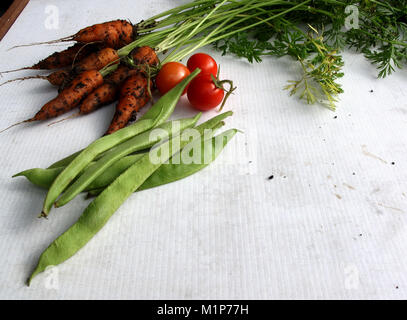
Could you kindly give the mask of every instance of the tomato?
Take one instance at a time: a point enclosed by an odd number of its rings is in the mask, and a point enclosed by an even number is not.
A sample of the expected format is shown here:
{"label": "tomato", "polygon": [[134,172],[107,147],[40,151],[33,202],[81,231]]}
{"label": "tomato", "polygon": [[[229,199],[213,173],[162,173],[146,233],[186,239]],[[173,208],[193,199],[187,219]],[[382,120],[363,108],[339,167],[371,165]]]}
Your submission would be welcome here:
{"label": "tomato", "polygon": [[223,88],[217,86],[212,79],[211,74],[201,74],[194,78],[191,82],[188,88],[187,92],[187,96],[189,101],[194,108],[198,110],[203,111],[209,110],[219,105],[222,101],[224,97],[224,92]]}
{"label": "tomato", "polygon": [[212,74],[215,76],[217,76],[218,69],[217,64],[214,59],[210,56],[204,53],[197,53],[193,55],[188,59],[187,64],[188,69],[192,72],[193,71],[197,68],[201,69],[201,74],[207,73]]}
{"label": "tomato", "polygon": [[[155,80],[156,81],[156,85],[161,95],[165,94],[167,92],[175,86],[190,74],[189,69],[184,65],[178,62],[168,62],[163,65],[161,69],[158,73]],[[185,94],[187,90],[185,87],[183,94]]]}

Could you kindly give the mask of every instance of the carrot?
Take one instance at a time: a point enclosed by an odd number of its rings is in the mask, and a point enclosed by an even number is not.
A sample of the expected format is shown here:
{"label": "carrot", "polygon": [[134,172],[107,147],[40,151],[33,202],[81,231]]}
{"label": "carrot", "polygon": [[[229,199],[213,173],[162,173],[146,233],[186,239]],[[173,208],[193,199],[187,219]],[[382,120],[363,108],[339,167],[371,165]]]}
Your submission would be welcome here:
{"label": "carrot", "polygon": [[117,69],[106,77],[105,81],[108,82],[118,85],[122,84],[124,80],[130,76],[135,74],[139,71],[138,70],[132,69],[124,65],[120,65]]}
{"label": "carrot", "polygon": [[149,101],[150,97],[148,93],[148,81],[146,77],[143,73],[138,73],[131,76],[124,82],[122,87],[120,91],[120,98],[116,110],[115,114],[111,123],[106,133],[106,135],[110,134],[122,128],[128,124],[128,122],[135,120],[136,112],[141,108]]}
{"label": "carrot", "polygon": [[74,79],[70,85],[57,95],[58,96],[47,103],[31,118],[17,123],[1,131],[2,132],[12,127],[22,123],[44,120],[58,116],[71,110],[77,106],[81,101],[84,98],[92,91],[103,83],[103,77],[98,70],[90,70],[82,73]]}
{"label": "carrot", "polygon": [[65,70],[58,70],[46,76],[46,81],[47,79],[49,83],[55,86],[61,86],[63,83],[69,76],[69,72]]}
{"label": "carrot", "polygon": [[79,112],[73,114],[63,119],[57,120],[47,125],[50,126],[75,117],[88,114],[98,109],[103,106],[107,105],[113,102],[117,99],[119,88],[119,86],[110,82],[106,82],[91,92],[82,102],[79,107]]}
{"label": "carrot", "polygon": [[138,69],[140,72],[127,78],[120,91],[120,97],[119,102],[116,107],[116,111],[112,121],[106,133],[106,134],[110,134],[122,128],[135,119],[137,111],[145,105],[149,100],[151,96],[150,89],[151,85],[148,67],[155,66],[160,62],[155,52],[150,46],[136,47],[131,53],[131,57],[135,65],[140,67]]}
{"label": "carrot", "polygon": [[81,30],[72,37],[75,41],[83,43],[96,42],[101,42],[110,47],[117,49],[133,41],[136,35],[136,31],[132,24],[124,20],[115,20],[111,21],[94,25]]}
{"label": "carrot", "polygon": [[133,62],[137,67],[137,69],[131,69],[125,65],[121,65],[113,72],[106,77],[103,84],[87,96],[82,102],[79,108],[79,112],[61,120],[51,123],[50,125],[75,117],[93,112],[103,106],[111,103],[116,100],[119,93],[119,87],[129,76],[137,74],[139,72],[144,72],[146,77],[148,77],[146,67],[150,66],[154,66],[158,64],[159,60],[155,52],[152,48],[146,46],[136,48],[132,51],[131,55]]}
{"label": "carrot", "polygon": [[136,74],[138,70],[130,69],[125,66],[121,65],[112,73],[105,79],[103,84],[92,92],[88,97],[84,99],[80,107],[80,114],[87,114],[97,109],[102,106],[106,105],[116,100],[117,96],[119,92],[119,88],[125,79],[131,75]]}
{"label": "carrot", "polygon": [[111,103],[117,99],[120,87],[124,80],[129,76],[137,73],[138,71],[134,69],[131,69],[124,65],[120,65],[115,71],[110,74],[104,79],[104,83],[93,91],[83,100],[79,108],[79,112],[68,117],[64,119],[57,121],[51,124],[60,122],[80,115],[84,115],[92,112],[103,106]]}
{"label": "carrot", "polygon": [[97,87],[101,85],[103,81],[102,75],[96,70],[89,70],[84,72],[75,78],[70,85],[57,95],[58,96],[43,106],[39,112],[33,117],[31,121],[42,120],[48,119],[60,115],[69,111],[76,107],[81,101],[84,98]]}
{"label": "carrot", "polygon": [[80,61],[75,65],[73,69],[74,73],[78,74],[84,71],[89,70],[95,70],[93,69],[99,70],[112,62],[119,61],[119,57],[116,50],[112,48],[104,48],[96,52],[92,53]]}
{"label": "carrot", "polygon": [[9,80],[1,84],[0,85],[1,86],[7,83],[20,80],[23,81],[23,80],[36,79],[41,79],[46,80],[52,85],[57,86],[61,86],[66,80],[69,76],[69,72],[65,70],[58,70],[46,76],[45,75],[41,75],[22,77],[18,78]]}
{"label": "carrot", "polygon": [[63,81],[60,85],[59,91],[63,90],[70,85],[71,81],[79,74],[85,71],[92,70],[100,70],[106,66],[116,61],[119,62],[119,58],[115,49],[109,48],[104,48],[92,53],[77,63],[69,73],[68,75]]}
{"label": "carrot", "polygon": [[98,46],[96,46],[93,44],[85,44],[78,43],[64,50],[59,52],[55,52],[46,58],[33,65],[29,67],[25,67],[17,69],[0,72],[1,73],[6,73],[18,71],[23,70],[46,70],[59,69],[71,66],[74,62],[74,61],[83,59],[83,58],[96,50]]}
{"label": "carrot", "polygon": [[89,54],[93,52],[98,48],[94,45],[86,45],[78,43],[60,52],[56,52],[31,67],[31,69],[58,69],[66,67],[71,67],[75,60],[81,60]]}
{"label": "carrot", "polygon": [[154,66],[158,65],[159,61],[158,57],[155,51],[151,47],[147,46],[142,46],[144,47],[138,47],[133,50],[130,54],[133,60],[135,65],[145,65]]}
{"label": "carrot", "polygon": [[20,45],[12,47],[13,48],[19,47],[53,43],[69,41],[76,41],[80,43],[92,43],[96,42],[104,44],[106,46],[117,49],[133,41],[137,35],[137,28],[130,23],[124,20],[115,20],[93,25],[82,29],[76,33],[76,34],[59,39],[50,41]]}
{"label": "carrot", "polygon": [[106,82],[96,89],[86,98],[84,100],[80,106],[79,114],[83,114],[84,115],[92,112],[105,105],[107,105],[113,102],[117,99],[117,96],[119,89],[118,85],[112,83]]}

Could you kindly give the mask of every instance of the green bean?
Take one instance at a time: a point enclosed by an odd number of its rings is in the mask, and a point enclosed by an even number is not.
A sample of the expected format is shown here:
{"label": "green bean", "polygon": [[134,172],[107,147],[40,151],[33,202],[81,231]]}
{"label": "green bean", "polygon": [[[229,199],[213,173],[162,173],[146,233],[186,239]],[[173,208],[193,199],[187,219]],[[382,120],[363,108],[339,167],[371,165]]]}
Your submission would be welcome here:
{"label": "green bean", "polygon": [[[27,178],[30,182],[37,186],[44,188],[49,189],[53,182],[59,174],[59,173],[63,171],[65,167],[61,167],[49,168],[49,167],[45,169],[41,168],[34,168],[22,171],[12,176],[15,177],[23,176]],[[134,155],[126,156],[114,163],[111,167],[98,177],[95,179],[94,183],[97,183],[98,187],[102,186],[106,187],[109,183],[102,184],[105,180],[109,181],[113,181],[117,176],[113,173],[121,170],[124,171],[125,169],[120,168],[127,168],[142,156],[142,154],[136,154]],[[86,190],[92,190],[92,183]],[[91,162],[90,167],[95,164],[95,162]]]}
{"label": "green bean", "polygon": [[[88,189],[91,196],[93,192],[96,195],[100,193],[104,188],[114,181],[114,179],[118,176],[134,163],[136,160],[133,161],[130,159],[122,162],[113,169],[106,170],[103,174],[96,179],[89,185],[87,189]],[[223,126],[225,122],[221,121],[214,125],[216,126],[210,128],[204,123],[205,126],[201,125],[200,127],[206,129],[212,129],[212,134],[219,128]],[[96,189],[99,189],[99,192],[92,191]],[[127,157],[125,157],[120,160],[123,160]],[[114,163],[118,165],[118,162]]]}
{"label": "green bean", "polygon": [[[64,205],[70,201],[87,187],[94,180],[115,162],[119,159],[136,151],[142,150],[150,147],[157,143],[162,139],[174,136],[184,129],[194,126],[202,114],[200,113],[194,117],[167,122],[136,136],[124,142],[108,152],[91,167],[84,172],[74,183],[69,186],[55,204],[56,208]],[[156,136],[152,138],[151,133],[157,129],[162,129],[167,135],[167,137]]]}
{"label": "green bean", "polygon": [[[209,162],[202,161],[201,163],[193,163],[189,164],[179,163],[172,163],[170,158],[169,164],[162,164],[136,191],[145,190],[166,184],[185,178],[201,170],[206,167],[215,160],[222,150],[231,139],[235,135],[237,131],[236,129],[231,129],[222,133],[211,139],[211,144],[203,143],[201,146],[201,154],[203,155],[209,152],[212,156]],[[88,197],[98,196],[105,188],[106,185],[101,187],[88,191]],[[216,142],[217,138],[223,140],[222,148],[218,148]],[[208,150],[212,147],[212,151]]]}
{"label": "green bean", "polygon": [[25,176],[29,181],[38,186],[44,188],[48,189],[57,176],[62,172],[64,168],[62,167],[57,167],[53,168],[49,168],[45,169],[41,168],[34,168],[22,171],[12,176],[12,178],[21,176]]}
{"label": "green bean", "polygon": [[107,169],[101,174],[91,183],[89,185],[84,191],[90,191],[90,190],[108,186],[116,178],[128,168],[142,157],[144,153],[134,155],[126,156],[122,158],[115,162],[112,166]]}
{"label": "green bean", "polygon": [[[162,150],[169,150],[168,154],[163,152],[163,156],[159,162],[152,162],[150,158],[150,153],[144,155],[116,179],[96,198],[91,202],[74,225],[73,225],[55,240],[41,255],[37,265],[27,281],[28,286],[37,274],[43,271],[50,265],[58,265],[72,256],[86,244],[106,223],[113,214],[129,196],[143,184],[161,165],[189,143],[189,141],[182,141],[179,143],[174,143],[174,137],[170,140],[163,143],[158,147]],[[219,121],[212,122],[212,119],[206,122],[212,127]],[[204,131],[202,127],[198,131],[201,136]]]}
{"label": "green bean", "polygon": [[49,190],[45,199],[42,211],[40,216],[47,216],[53,204],[70,183],[96,156],[109,149],[131,138],[136,135],[148,130],[163,123],[172,113],[183,91],[187,85],[201,70],[196,69],[187,77],[164,95],[134,124],[117,131],[110,135],[98,139],[85,148],[58,176],[54,181]]}
{"label": "green bean", "polygon": [[[184,164],[182,163],[169,163],[164,164],[140,186],[137,190],[138,191],[149,189],[158,186],[179,180],[189,176],[201,170],[213,162],[232,137],[236,134],[237,130],[235,129],[230,129],[218,135],[211,139],[211,143],[202,143],[199,141],[193,142],[190,144],[201,143],[201,153],[203,158],[205,153],[209,153],[213,156],[209,159],[204,159],[199,163]],[[217,140],[221,140],[223,142],[220,149],[217,144]]]}
{"label": "green bean", "polygon": [[76,158],[83,150],[84,149],[82,149],[54,163],[50,165],[47,169],[59,168],[60,167],[66,167],[70,162],[71,164],[72,160]]}
{"label": "green bean", "polygon": [[58,197],[65,189],[88,164],[99,154],[111,148],[121,142],[126,140],[151,128],[154,124],[154,120],[145,120],[143,121],[139,121],[132,125],[116,132],[111,135],[103,137],[93,142],[78,155],[58,176],[54,181],[49,190],[45,199],[42,211],[41,216],[47,216],[53,204]]}
{"label": "green bean", "polygon": [[[22,171],[12,176],[12,178],[21,176],[25,176],[27,179],[35,185],[48,189],[59,174],[63,171],[65,167],[56,167],[50,168],[45,169],[39,168],[34,168]],[[85,170],[94,165],[96,162],[92,162],[86,166],[84,170]]]}
{"label": "green bean", "polygon": [[[117,177],[141,157],[141,153],[136,155],[126,156],[117,161],[96,178],[88,187],[83,190],[90,191],[96,189],[104,188],[112,182]],[[48,167],[47,169],[35,168],[26,170],[16,174],[12,177],[25,176],[32,184],[48,189],[57,176],[65,167],[60,167],[52,168]],[[233,113],[231,112],[227,112],[216,117],[219,121],[213,129],[224,122],[222,120]],[[198,126],[198,128],[203,127],[206,129],[210,129],[205,121],[204,123]],[[120,144],[107,152],[109,152],[121,146]],[[95,164],[93,161],[89,167],[89,168]],[[96,193],[94,190],[89,193]]]}
{"label": "green bean", "polygon": [[[82,149],[78,151],[55,162],[49,166],[48,165],[47,169],[51,169],[65,167],[71,163],[73,159],[74,159],[85,149]],[[101,158],[107,152],[115,148],[115,146],[107,151],[103,152],[97,156],[96,156],[94,160],[97,160]]]}

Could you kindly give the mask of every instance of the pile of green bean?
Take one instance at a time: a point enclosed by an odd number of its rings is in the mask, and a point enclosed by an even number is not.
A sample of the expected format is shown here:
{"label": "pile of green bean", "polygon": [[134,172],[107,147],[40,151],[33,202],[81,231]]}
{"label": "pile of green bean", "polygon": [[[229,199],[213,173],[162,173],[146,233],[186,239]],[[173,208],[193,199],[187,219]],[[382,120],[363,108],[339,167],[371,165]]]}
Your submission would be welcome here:
{"label": "pile of green bean", "polygon": [[[36,267],[28,279],[28,285],[37,274],[42,272],[49,266],[58,265],[72,256],[86,244],[106,223],[113,214],[133,192],[152,188],[184,178],[204,168],[215,159],[238,130],[232,128],[214,137],[213,133],[224,125],[225,118],[231,116],[232,112],[225,112],[197,126],[201,113],[194,117],[170,121],[166,121],[172,113],[185,87],[201,71],[197,69],[185,79],[157,101],[137,122],[110,135],[98,139],[85,148],[53,164],[46,169],[35,168],[23,171],[12,177],[25,176],[32,184],[49,189],[40,216],[47,217],[53,205],[58,207],[66,204],[82,192],[88,192],[88,197],[95,197],[75,223],[54,241],[50,245],[41,255]],[[189,153],[197,148],[206,160],[188,164],[172,160],[184,152]],[[194,128],[198,135],[188,140],[178,139],[190,128]],[[150,152],[154,151],[168,150],[161,153],[160,161],[151,161]],[[152,131],[160,128],[166,135],[152,139]],[[206,133],[208,129],[211,129],[209,137]],[[210,158],[205,157],[209,154]]]}

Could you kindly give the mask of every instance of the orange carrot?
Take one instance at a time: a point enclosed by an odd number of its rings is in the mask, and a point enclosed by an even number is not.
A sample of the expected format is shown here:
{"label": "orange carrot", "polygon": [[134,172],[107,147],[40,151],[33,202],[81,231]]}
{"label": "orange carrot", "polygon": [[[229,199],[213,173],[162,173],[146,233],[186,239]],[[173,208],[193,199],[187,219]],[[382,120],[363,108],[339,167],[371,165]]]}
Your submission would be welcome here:
{"label": "orange carrot", "polygon": [[125,66],[121,65],[112,73],[104,79],[104,84],[99,87],[92,92],[88,97],[84,99],[80,107],[79,113],[83,114],[87,114],[97,109],[102,106],[109,104],[116,100],[119,92],[119,88],[123,81],[131,75],[136,74],[138,70],[130,69]]}
{"label": "orange carrot", "polygon": [[1,131],[2,132],[16,125],[23,123],[44,120],[58,116],[71,110],[77,106],[81,101],[84,98],[92,91],[103,83],[103,76],[96,70],[90,70],[82,73],[74,79],[68,87],[58,94],[58,96],[47,103],[31,118],[15,124]]}
{"label": "orange carrot", "polygon": [[51,123],[50,125],[75,117],[93,112],[103,106],[111,103],[117,99],[118,97],[120,86],[128,77],[141,72],[148,78],[146,66],[156,66],[159,62],[158,57],[153,49],[149,47],[138,47],[132,51],[131,56],[134,63],[139,68],[133,69],[121,64],[116,70],[107,76],[104,80],[104,84],[97,88],[83,100],[79,108],[79,112],[61,120]]}
{"label": "orange carrot", "polygon": [[86,45],[78,43],[60,52],[56,52],[29,68],[32,69],[58,69],[66,67],[70,67],[75,61],[79,61],[92,52],[96,50],[97,46],[93,45]]}
{"label": "orange carrot", "polygon": [[[120,87],[124,80],[129,76],[137,73],[138,71],[134,69],[131,69],[124,65],[120,65],[117,69],[106,77],[103,84],[97,88],[86,97],[82,102],[79,108],[79,112],[67,118],[66,119],[69,119],[73,117],[90,113],[105,105],[109,104],[113,102],[117,99]],[[65,119],[61,119],[59,122]]]}
{"label": "orange carrot", "polygon": [[79,114],[87,114],[92,112],[105,105],[109,104],[113,102],[117,99],[117,96],[119,89],[118,85],[106,82],[97,88],[90,94],[84,99],[79,108],[80,109]]}
{"label": "orange carrot", "polygon": [[150,92],[151,82],[149,83],[148,67],[158,65],[159,60],[155,52],[151,47],[143,46],[134,49],[131,54],[133,61],[136,66],[140,66],[139,71],[137,74],[129,76],[123,85],[120,91],[120,97],[119,102],[116,107],[116,111],[112,121],[106,133],[106,134],[110,134],[122,128],[135,119],[137,111],[145,105],[150,100],[151,94]]}
{"label": "orange carrot", "polygon": [[94,90],[85,98],[83,100],[79,107],[79,112],[71,115],[63,119],[58,120],[51,123],[47,126],[50,126],[75,117],[88,114],[98,109],[103,106],[107,105],[113,102],[117,99],[118,92],[119,90],[119,86],[110,82],[106,82]]}
{"label": "orange carrot", "polygon": [[75,78],[70,85],[57,95],[58,96],[43,106],[39,112],[35,115],[32,121],[43,120],[58,116],[71,110],[77,106],[81,101],[84,98],[92,91],[103,83],[103,78],[98,70],[89,70],[84,72]]}
{"label": "orange carrot", "polygon": [[136,112],[141,108],[149,101],[150,97],[148,93],[148,81],[146,77],[143,73],[138,73],[131,76],[124,82],[122,87],[120,91],[120,98],[116,110],[115,114],[111,123],[106,133],[106,135],[110,134],[122,128],[128,124],[128,122],[135,120]]}
{"label": "orange carrot", "polygon": [[0,72],[1,73],[6,73],[18,71],[23,70],[46,70],[59,69],[72,66],[73,63],[82,59],[86,56],[95,51],[99,47],[93,44],[84,44],[78,43],[64,50],[59,52],[55,52],[46,58],[42,60],[30,67],[25,67],[17,69]]}
{"label": "orange carrot", "polygon": [[136,66],[137,65],[145,65],[154,66],[158,65],[159,61],[159,60],[155,51],[155,50],[148,46],[144,46],[142,47],[138,47],[133,50],[130,54]]}
{"label": "orange carrot", "polygon": [[135,29],[132,24],[124,20],[116,20],[90,26],[79,31],[79,32],[72,36],[72,40],[84,43],[95,42],[103,42],[106,46],[118,49],[119,48],[133,41],[136,34]]}
{"label": "orange carrot", "polygon": [[107,65],[116,61],[119,62],[119,57],[116,50],[112,48],[104,48],[96,52],[92,53],[80,61],[75,65],[73,69],[74,73],[78,74],[84,71],[89,70],[95,70],[93,69],[99,70]]}
{"label": "orange carrot", "polygon": [[66,80],[69,76],[69,72],[65,70],[58,70],[46,76],[45,75],[41,75],[22,77],[18,78],[9,80],[4,82],[5,83],[0,84],[0,86],[14,81],[20,81],[32,79],[41,79],[46,80],[52,85],[57,86],[61,86]]}
{"label": "orange carrot", "polygon": [[49,82],[51,84],[55,86],[61,86],[63,83],[69,76],[69,72],[65,70],[58,70],[46,76],[46,78]]}
{"label": "orange carrot", "polygon": [[76,34],[59,39],[48,41],[14,46],[12,48],[35,45],[55,43],[67,41],[76,41],[80,43],[99,43],[112,48],[118,49],[132,42],[137,37],[137,28],[127,21],[123,20],[115,20],[93,25],[82,29],[76,33]]}
{"label": "orange carrot", "polygon": [[[83,100],[81,104],[79,114],[87,114],[97,109],[102,106],[112,103],[117,97],[120,86],[126,78],[139,72],[139,69],[131,69],[121,64],[115,71],[106,77],[103,85],[96,89]],[[145,66],[145,65],[154,66],[158,64],[159,60],[155,52],[152,48],[146,46],[144,47],[139,47],[133,50],[131,54],[133,60],[136,65]]]}
{"label": "orange carrot", "polygon": [[107,76],[105,81],[119,85],[123,83],[123,81],[131,75],[133,75],[139,72],[138,70],[134,69],[132,69],[124,65],[120,65],[116,70]]}

